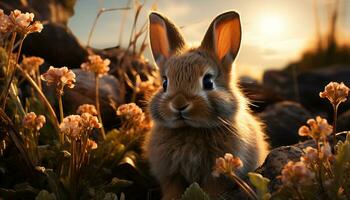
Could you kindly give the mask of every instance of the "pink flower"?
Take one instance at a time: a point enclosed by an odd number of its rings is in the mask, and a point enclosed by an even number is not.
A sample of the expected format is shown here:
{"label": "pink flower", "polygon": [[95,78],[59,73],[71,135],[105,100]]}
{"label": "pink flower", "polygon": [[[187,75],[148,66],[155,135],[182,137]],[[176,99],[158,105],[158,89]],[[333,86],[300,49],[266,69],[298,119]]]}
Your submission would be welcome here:
{"label": "pink flower", "polygon": [[350,90],[342,81],[340,84],[336,82],[331,82],[325,87],[324,91],[319,93],[320,97],[323,98],[327,98],[334,106],[338,106],[341,103],[346,101],[349,94],[349,90]]}
{"label": "pink flower", "polygon": [[129,104],[124,104],[118,107],[117,111],[117,115],[122,117],[128,120],[131,120],[135,122],[139,122],[143,121],[145,117],[143,112],[141,108],[139,107],[134,103],[127,103]]}
{"label": "pink flower", "polygon": [[41,129],[46,122],[46,120],[44,116],[42,115],[37,116],[34,112],[29,112],[31,113],[27,113],[23,119],[22,123],[24,127],[28,129],[37,130],[37,131]]}
{"label": "pink flower", "polygon": [[330,146],[329,143],[324,143],[320,150],[320,159],[329,159],[333,157],[332,151]]}
{"label": "pink flower", "polygon": [[27,13],[22,13],[21,11],[16,9],[17,10],[12,11],[10,15],[10,17],[14,24],[20,27],[21,27],[25,28],[29,26],[32,21],[33,23],[34,15],[35,14],[26,12]]}
{"label": "pink flower", "polygon": [[87,148],[88,150],[97,149],[98,145],[97,144],[94,140],[88,139],[87,142]]}
{"label": "pink flower", "polygon": [[43,28],[43,24],[41,22],[37,21],[36,21],[31,25],[29,26],[27,30],[28,30],[28,33],[41,32]]}
{"label": "pink flower", "polygon": [[75,78],[76,76],[73,71],[68,69],[67,67],[55,68],[52,66],[50,66],[49,70],[42,75],[41,74],[41,79],[47,82],[48,86],[49,85],[53,84],[57,86],[58,90],[62,95],[64,86],[66,86],[70,88],[74,88]]}
{"label": "pink flower", "polygon": [[289,161],[283,168],[281,174],[282,175],[278,178],[281,178],[283,184],[287,186],[300,185],[307,185],[311,184],[315,176],[315,175],[311,170],[307,168],[304,162],[297,162]]}
{"label": "pink flower", "polygon": [[10,17],[5,14],[4,13],[2,9],[0,9],[0,34],[4,34],[8,33],[12,31],[13,25],[11,22]]}
{"label": "pink flower", "polygon": [[86,133],[86,131],[90,131],[95,128],[101,128],[101,124],[98,121],[97,117],[92,115],[88,113],[84,113],[81,115],[70,115],[64,118],[62,123],[59,126],[62,133],[67,135],[68,136],[72,139],[77,139],[81,137],[83,133]]}
{"label": "pink flower", "polygon": [[99,76],[106,75],[109,70],[110,59],[104,59],[104,60],[98,55],[91,55],[88,57],[89,61],[81,64],[81,67],[83,70],[92,72]]}
{"label": "pink flower", "polygon": [[59,126],[60,130],[62,134],[66,134],[68,136],[72,139],[77,139],[79,138],[82,131],[81,120],[81,116],[79,115],[69,115],[63,119],[63,121]]}
{"label": "pink flower", "polygon": [[318,159],[319,157],[317,149],[310,147],[306,147],[304,150],[305,153],[304,154],[301,158],[301,161],[305,163],[315,163]]}
{"label": "pink flower", "polygon": [[29,74],[34,74],[37,69],[38,71],[40,64],[41,66],[44,62],[44,60],[42,58],[33,56],[31,57],[24,57],[20,65],[22,69],[28,73]]}
{"label": "pink flower", "polygon": [[89,113],[92,115],[96,115],[98,114],[95,106],[90,104],[82,104],[84,105],[80,105],[77,110],[77,112],[78,114]]}
{"label": "pink flower", "polygon": [[10,13],[9,18],[15,30],[16,31],[24,35],[29,34],[35,32],[41,32],[42,28],[43,30],[43,26],[40,21],[35,21],[33,24],[34,15],[35,14],[26,12],[27,13],[23,13],[19,10],[15,10]]}
{"label": "pink flower", "polygon": [[299,128],[299,135],[302,136],[308,136],[314,139],[315,140],[324,140],[332,133],[333,129],[333,127],[332,126],[328,124],[327,120],[322,118],[319,116],[317,116],[316,119],[309,119],[306,123],[310,126],[303,126]]}
{"label": "pink flower", "polygon": [[213,169],[212,175],[215,177],[219,177],[220,175],[221,174],[232,173],[239,168],[241,168],[243,165],[242,161],[237,157],[235,157],[231,154],[229,153],[227,153],[223,156],[225,157],[220,157],[216,159],[215,165]]}
{"label": "pink flower", "polygon": [[99,122],[97,117],[92,115],[89,113],[83,113],[81,116],[81,123],[82,127],[83,127],[88,130],[90,130],[94,128],[101,128],[102,126]]}

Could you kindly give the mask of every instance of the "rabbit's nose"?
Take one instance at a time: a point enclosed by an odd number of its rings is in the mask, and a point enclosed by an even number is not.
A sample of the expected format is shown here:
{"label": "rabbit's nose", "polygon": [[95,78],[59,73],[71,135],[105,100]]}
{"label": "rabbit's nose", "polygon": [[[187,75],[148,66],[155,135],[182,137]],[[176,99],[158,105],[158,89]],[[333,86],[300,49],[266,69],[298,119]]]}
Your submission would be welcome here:
{"label": "rabbit's nose", "polygon": [[170,109],[174,112],[182,112],[189,108],[190,107],[190,103],[183,104],[181,105],[177,105],[173,103],[170,103]]}
{"label": "rabbit's nose", "polygon": [[178,94],[180,95],[174,96],[176,97],[171,100],[173,101],[171,101],[169,106],[172,111],[177,113],[178,112],[183,112],[188,109],[190,108],[191,104],[183,94]]}
{"label": "rabbit's nose", "polygon": [[181,112],[182,111],[184,111],[187,107],[188,109],[189,104],[187,104],[182,106],[176,109]]}

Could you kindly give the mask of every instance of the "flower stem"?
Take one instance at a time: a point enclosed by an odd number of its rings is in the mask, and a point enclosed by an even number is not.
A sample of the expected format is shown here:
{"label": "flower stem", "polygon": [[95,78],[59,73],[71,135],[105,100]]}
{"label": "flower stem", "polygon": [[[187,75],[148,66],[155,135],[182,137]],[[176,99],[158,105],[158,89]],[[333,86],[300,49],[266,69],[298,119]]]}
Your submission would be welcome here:
{"label": "flower stem", "polygon": [[104,141],[105,139],[105,132],[103,123],[101,115],[100,106],[100,101],[99,84],[99,78],[97,74],[95,76],[95,89],[96,105],[96,110],[97,108],[99,122],[101,123],[101,127],[100,132],[103,139]]}
{"label": "flower stem", "polygon": [[57,131],[59,131],[59,124],[58,119],[56,115],[54,110],[49,102],[43,93],[35,82],[30,76],[29,74],[24,71],[19,67],[16,68],[21,72],[24,77],[30,84],[38,94],[40,99],[44,104],[48,110],[48,111],[52,118],[54,126],[56,127]]}
{"label": "flower stem", "polygon": [[249,198],[254,200],[258,200],[258,198],[256,194],[252,188],[245,182],[235,174],[231,172],[229,174],[228,172],[228,177],[239,185],[249,197]]}
{"label": "flower stem", "polygon": [[[60,121],[62,124],[64,117],[64,113],[63,109],[62,96],[61,94],[58,94],[59,111],[60,113]],[[63,144],[64,142],[64,134],[60,133],[59,135],[60,143]]]}
{"label": "flower stem", "polygon": [[74,139],[71,144],[71,153],[70,168],[71,166],[70,172],[71,172],[69,177],[70,183],[70,191],[71,199],[76,199],[77,182],[76,177],[76,172],[77,174],[76,167],[76,159],[77,153],[76,144],[76,140]]}
{"label": "flower stem", "polygon": [[64,118],[63,104],[62,101],[62,95],[58,94],[58,101],[59,105],[60,119],[61,124],[62,123]]}
{"label": "flower stem", "polygon": [[294,186],[294,188],[298,197],[299,200],[304,200],[303,196],[300,190],[297,186]]}
{"label": "flower stem", "polygon": [[[12,32],[12,35],[10,43],[8,49],[7,56],[6,69],[5,73],[7,77],[8,76],[10,75],[11,67],[10,65],[11,63],[12,52],[16,36],[17,35],[15,31],[13,34]],[[6,88],[2,91],[0,99],[3,99],[4,94],[7,97],[8,94],[7,93],[10,83],[11,84],[10,82]],[[5,97],[3,105],[4,104],[6,104],[6,99]],[[4,105],[2,108],[4,109]]]}
{"label": "flower stem", "polygon": [[[14,66],[14,68],[9,75],[10,75],[10,80],[5,88],[5,91],[4,89],[5,95],[3,101],[2,107],[5,111],[6,101],[9,93],[9,89],[12,82],[14,78],[16,69],[20,54],[22,49],[23,43],[26,37],[26,35],[24,35],[20,42],[19,51],[18,49],[17,55]],[[10,63],[11,63],[10,59],[7,60],[9,61],[8,68],[9,66],[8,70],[10,71],[9,69],[11,65]],[[11,54],[10,52],[10,56],[11,58]],[[11,46],[10,49],[12,48]],[[12,45],[13,47],[13,44]]]}
{"label": "flower stem", "polygon": [[12,51],[14,44],[17,33],[15,32],[13,32],[12,35],[9,47],[7,54],[8,58],[7,57],[6,70],[7,70],[6,73],[8,76],[10,72],[10,63]]}
{"label": "flower stem", "polygon": [[42,86],[40,76],[40,72],[38,68],[35,73],[36,73],[36,77],[38,86],[39,86],[40,90],[42,90]]}
{"label": "flower stem", "polygon": [[336,139],[337,119],[338,105],[333,105],[333,112],[334,110],[333,115],[333,150],[336,144]]}
{"label": "flower stem", "polygon": [[105,12],[115,11],[122,10],[128,10],[131,8],[127,7],[122,7],[124,8],[107,8],[109,9],[102,8],[99,10],[95,18],[92,26],[89,33],[88,38],[86,45],[86,48],[89,48],[90,46],[91,41],[93,32],[94,31],[98,20],[102,13],[103,14]]}

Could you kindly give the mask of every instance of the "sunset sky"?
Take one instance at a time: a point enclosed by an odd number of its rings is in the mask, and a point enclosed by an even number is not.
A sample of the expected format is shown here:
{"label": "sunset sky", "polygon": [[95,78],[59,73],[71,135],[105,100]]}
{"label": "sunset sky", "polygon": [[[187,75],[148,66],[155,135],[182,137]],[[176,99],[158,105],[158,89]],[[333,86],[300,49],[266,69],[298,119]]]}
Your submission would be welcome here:
{"label": "sunset sky", "polygon": [[[313,0],[196,0],[159,0],[157,4],[157,10],[170,18],[179,27],[185,26],[181,29],[187,42],[193,45],[199,44],[210,23],[215,16],[225,11],[234,10],[240,13],[242,24],[242,44],[240,52],[235,63],[239,74],[248,74],[257,77],[261,76],[263,70],[271,68],[279,68],[283,67],[292,60],[296,60],[302,50],[310,46],[314,38],[315,32],[315,24],[313,4]],[[75,9],[75,14],[69,22],[69,26],[73,32],[80,40],[82,44],[86,43],[91,26],[99,8],[103,7],[106,8],[123,7],[127,4],[127,0],[78,0]],[[122,12],[118,11],[103,14],[99,20],[92,39],[92,46],[100,48],[116,46],[120,35],[120,24],[122,16]],[[339,27],[342,29],[342,36],[349,41],[350,35],[350,12],[345,8],[350,8],[350,0],[341,0]],[[327,8],[332,0],[317,0],[319,5],[318,9],[322,23],[321,28],[325,31],[328,15]],[[134,11],[129,11],[123,36],[123,41],[127,42],[129,39],[130,28],[132,24]],[[140,25],[146,20],[153,1],[148,0],[139,20]],[[149,51],[144,55],[152,62]],[[135,4],[131,3],[132,8]]]}

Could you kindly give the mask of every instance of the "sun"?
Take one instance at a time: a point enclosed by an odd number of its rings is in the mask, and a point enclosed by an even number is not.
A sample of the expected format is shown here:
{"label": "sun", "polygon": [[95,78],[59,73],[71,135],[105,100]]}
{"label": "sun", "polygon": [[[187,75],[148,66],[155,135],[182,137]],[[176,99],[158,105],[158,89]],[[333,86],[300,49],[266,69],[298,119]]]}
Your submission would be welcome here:
{"label": "sun", "polygon": [[260,22],[260,31],[263,35],[271,37],[273,36],[277,36],[281,34],[285,28],[283,21],[280,17],[276,16],[266,16],[262,18]]}

